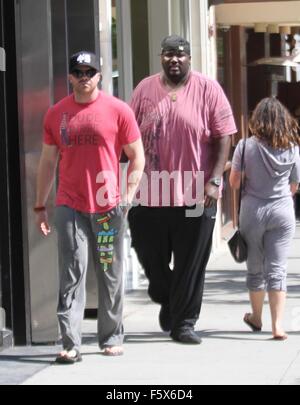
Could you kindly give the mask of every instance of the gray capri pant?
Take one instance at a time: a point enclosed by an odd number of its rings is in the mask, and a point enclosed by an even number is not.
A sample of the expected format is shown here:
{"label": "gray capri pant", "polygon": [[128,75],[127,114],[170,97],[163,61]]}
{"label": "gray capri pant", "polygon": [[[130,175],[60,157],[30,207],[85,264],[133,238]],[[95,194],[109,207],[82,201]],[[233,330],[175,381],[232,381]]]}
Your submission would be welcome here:
{"label": "gray capri pant", "polygon": [[123,240],[125,220],[124,214],[120,206],[101,214],[87,214],[79,212],[66,206],[57,206],[56,211],[56,225],[58,236],[58,244],[60,279],[60,287],[57,312],[62,338],[63,348],[67,350],[76,349],[80,350],[81,340],[81,325],[84,314],[85,302],[85,282],[88,262],[89,244],[93,255],[98,285],[98,339],[100,348],[121,345],[124,337],[122,320],[123,304]]}
{"label": "gray capri pant", "polygon": [[247,272],[247,286],[250,291],[271,290],[286,291],[287,260],[292,239],[295,232],[295,215],[294,211],[293,200],[291,196],[287,197],[270,200],[259,199],[249,195],[245,195],[242,199],[240,217],[240,226],[241,232],[248,246]]}

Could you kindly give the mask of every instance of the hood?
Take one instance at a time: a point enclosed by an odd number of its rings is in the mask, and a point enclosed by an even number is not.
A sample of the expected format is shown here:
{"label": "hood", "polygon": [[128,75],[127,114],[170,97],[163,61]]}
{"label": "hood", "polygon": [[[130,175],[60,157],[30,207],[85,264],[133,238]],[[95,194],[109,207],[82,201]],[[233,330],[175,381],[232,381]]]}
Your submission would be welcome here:
{"label": "hood", "polygon": [[272,178],[280,177],[285,175],[286,173],[290,171],[295,162],[296,157],[299,152],[298,146],[292,147],[289,149],[275,149],[267,145],[257,141],[258,148],[265,166],[268,172]]}

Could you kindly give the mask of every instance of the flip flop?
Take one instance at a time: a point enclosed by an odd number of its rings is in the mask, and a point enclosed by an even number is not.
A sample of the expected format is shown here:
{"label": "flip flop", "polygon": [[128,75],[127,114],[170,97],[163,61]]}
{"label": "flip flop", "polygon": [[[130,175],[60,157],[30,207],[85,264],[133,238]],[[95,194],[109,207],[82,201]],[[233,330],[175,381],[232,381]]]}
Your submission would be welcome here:
{"label": "flip flop", "polygon": [[113,352],[105,350],[113,347],[115,346],[108,346],[106,347],[105,347],[103,352],[102,353],[103,355],[108,356],[120,356],[124,354],[123,348],[122,347],[119,351]]}
{"label": "flip flop", "polygon": [[254,324],[249,320],[249,316],[251,316],[251,313],[246,313],[244,316],[243,320],[252,330],[252,331],[256,332],[260,332],[262,328],[257,326]]}
{"label": "flip flop", "polygon": [[73,364],[77,362],[81,362],[82,361],[82,357],[78,350],[76,350],[75,349],[76,355],[72,357],[67,355],[68,354],[63,355],[60,355],[56,357],[55,362],[57,364],[65,364],[65,365],[69,364]]}

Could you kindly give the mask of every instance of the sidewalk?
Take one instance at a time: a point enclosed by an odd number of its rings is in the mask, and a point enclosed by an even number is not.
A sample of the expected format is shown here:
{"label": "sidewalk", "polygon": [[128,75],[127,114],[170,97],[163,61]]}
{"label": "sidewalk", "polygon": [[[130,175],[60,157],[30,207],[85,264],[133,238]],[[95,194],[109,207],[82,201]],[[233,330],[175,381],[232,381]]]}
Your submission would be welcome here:
{"label": "sidewalk", "polygon": [[254,334],[242,321],[244,313],[249,311],[248,296],[245,286],[245,265],[235,263],[227,250],[210,260],[206,280],[204,301],[197,327],[203,339],[202,345],[191,346],[179,344],[172,341],[166,333],[161,332],[157,321],[159,306],[152,303],[147,296],[146,284],[140,289],[126,296],[125,311],[125,355],[120,357],[107,357],[99,354],[96,338],[96,320],[84,320],[84,336],[82,350],[83,362],[70,366],[51,365],[60,347],[48,346],[39,346],[6,350],[0,353],[0,384],[53,385],[206,385],[300,385],[300,229],[298,225],[289,260],[288,283],[289,288],[284,326],[290,337],[285,342],[271,341],[271,324],[268,304],[266,302],[263,320],[263,332]]}

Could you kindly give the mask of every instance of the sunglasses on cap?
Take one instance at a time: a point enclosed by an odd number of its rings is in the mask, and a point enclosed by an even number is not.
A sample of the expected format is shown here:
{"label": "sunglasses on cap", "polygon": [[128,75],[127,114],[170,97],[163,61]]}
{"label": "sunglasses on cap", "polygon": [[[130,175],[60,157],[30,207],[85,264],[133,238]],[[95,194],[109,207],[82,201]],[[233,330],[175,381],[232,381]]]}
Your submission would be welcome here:
{"label": "sunglasses on cap", "polygon": [[96,69],[89,69],[85,71],[77,69],[73,69],[75,70],[72,70],[71,75],[72,75],[78,79],[80,79],[84,77],[85,76],[89,78],[91,78],[95,76],[98,72]]}

